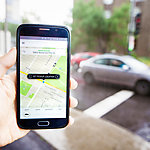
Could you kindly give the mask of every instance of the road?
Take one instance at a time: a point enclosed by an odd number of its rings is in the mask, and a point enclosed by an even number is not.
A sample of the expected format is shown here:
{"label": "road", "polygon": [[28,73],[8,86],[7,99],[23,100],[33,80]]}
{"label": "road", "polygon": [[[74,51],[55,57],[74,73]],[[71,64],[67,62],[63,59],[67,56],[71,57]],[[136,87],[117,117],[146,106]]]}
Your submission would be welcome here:
{"label": "road", "polygon": [[[141,136],[148,141],[150,141],[150,96],[144,96],[138,95],[134,93],[134,95],[128,99],[123,103],[119,105],[114,109],[103,116],[101,117],[103,118],[111,121],[120,125],[137,134]],[[100,102],[104,100],[108,97],[120,91],[125,89],[125,88],[114,85],[99,83],[92,85],[86,85],[83,80],[79,73],[74,72],[73,74],[72,72],[72,77],[73,77],[78,81],[79,85],[77,89],[71,91],[72,96],[76,97],[79,101],[79,104],[77,108],[78,109],[83,111]]]}

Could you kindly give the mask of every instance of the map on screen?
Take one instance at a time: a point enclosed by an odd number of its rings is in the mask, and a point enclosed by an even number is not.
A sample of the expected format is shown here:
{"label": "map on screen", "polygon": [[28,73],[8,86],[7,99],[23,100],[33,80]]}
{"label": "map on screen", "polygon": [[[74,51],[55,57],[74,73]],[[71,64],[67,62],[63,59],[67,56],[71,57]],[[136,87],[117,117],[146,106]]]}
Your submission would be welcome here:
{"label": "map on screen", "polygon": [[[20,41],[20,91],[21,119],[40,118],[65,118],[66,112],[66,102],[67,68],[67,38],[37,37],[21,36]],[[36,79],[28,78],[28,74],[32,74],[59,75],[59,79],[46,79],[40,78]]]}

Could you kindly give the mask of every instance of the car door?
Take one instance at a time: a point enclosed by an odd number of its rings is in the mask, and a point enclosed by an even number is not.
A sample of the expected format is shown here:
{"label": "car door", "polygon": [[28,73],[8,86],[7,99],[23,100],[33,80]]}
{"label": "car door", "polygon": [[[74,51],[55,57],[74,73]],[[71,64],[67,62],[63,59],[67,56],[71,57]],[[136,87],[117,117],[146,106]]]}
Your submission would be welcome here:
{"label": "car door", "polygon": [[132,76],[134,76],[134,74],[132,74],[132,72],[129,66],[127,65],[123,62],[117,59],[109,59],[109,63],[108,61],[109,64],[107,70],[107,75],[108,81],[116,84],[125,85],[130,85],[132,81]]}
{"label": "car door", "polygon": [[94,78],[99,81],[103,81],[106,82],[107,78],[107,76],[106,76],[109,70],[108,69],[108,59],[104,58],[100,58],[95,60],[94,60],[92,65],[93,67],[92,66],[93,70],[92,73],[94,74]]}

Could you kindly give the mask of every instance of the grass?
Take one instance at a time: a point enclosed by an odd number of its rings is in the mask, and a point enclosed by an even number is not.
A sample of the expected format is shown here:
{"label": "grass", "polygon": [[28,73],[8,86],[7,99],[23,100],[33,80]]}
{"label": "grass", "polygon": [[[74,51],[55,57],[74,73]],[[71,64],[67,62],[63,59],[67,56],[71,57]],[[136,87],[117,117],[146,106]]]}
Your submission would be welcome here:
{"label": "grass", "polygon": [[149,66],[150,66],[150,57],[138,57],[137,59],[142,62]]}
{"label": "grass", "polygon": [[141,56],[137,56],[135,52],[133,52],[132,51],[131,56],[140,61],[144,63],[149,66],[150,66],[150,57]]}
{"label": "grass", "polygon": [[34,93],[32,93],[32,94],[28,96],[28,97],[32,99],[32,98],[34,95]]}
{"label": "grass", "polygon": [[26,96],[28,92],[32,86],[32,85],[24,81],[21,81],[20,86],[20,93],[25,96]]}

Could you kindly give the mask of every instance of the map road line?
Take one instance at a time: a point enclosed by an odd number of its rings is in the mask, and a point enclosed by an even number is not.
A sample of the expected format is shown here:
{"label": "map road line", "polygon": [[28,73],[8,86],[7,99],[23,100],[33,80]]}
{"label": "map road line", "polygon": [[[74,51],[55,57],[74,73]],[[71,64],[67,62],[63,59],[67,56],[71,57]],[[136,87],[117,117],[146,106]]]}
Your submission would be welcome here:
{"label": "map road line", "polygon": [[28,74],[22,71],[19,71],[23,74],[28,75]]}
{"label": "map road line", "polygon": [[41,85],[35,93],[30,102],[28,103],[27,108],[28,108],[33,101],[35,96],[36,96],[43,84],[41,84]]}

